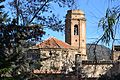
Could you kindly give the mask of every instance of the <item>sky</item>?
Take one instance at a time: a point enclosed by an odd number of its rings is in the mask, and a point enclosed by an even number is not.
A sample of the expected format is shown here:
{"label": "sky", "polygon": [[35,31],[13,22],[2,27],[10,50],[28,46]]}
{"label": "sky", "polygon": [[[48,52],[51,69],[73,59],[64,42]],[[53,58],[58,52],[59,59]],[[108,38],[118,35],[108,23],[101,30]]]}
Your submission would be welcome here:
{"label": "sky", "polygon": [[[91,43],[91,41],[93,42],[97,39],[89,39],[92,38],[97,38],[101,36],[102,34],[102,32],[100,28],[98,28],[98,22],[105,14],[106,9],[111,3],[107,0],[76,0],[77,9],[79,9],[83,11],[84,11],[86,19],[86,35],[87,43]],[[60,19],[61,17],[64,22],[65,20],[65,15],[67,14],[67,10],[69,10],[69,8],[59,8],[58,6],[54,5],[52,6],[56,8],[53,9],[56,14],[59,15]],[[47,30],[47,35],[43,38],[45,39],[52,36],[57,38],[63,41],[65,40],[65,37],[63,31],[62,33],[54,32],[50,30]]]}
{"label": "sky", "polygon": [[[92,43],[96,41],[97,39],[95,38],[99,38],[102,34],[103,33],[101,28],[98,28],[98,23],[101,18],[105,16],[105,14],[107,7],[111,7],[117,4],[118,4],[119,1],[120,3],[120,0],[118,0],[118,2],[117,1],[113,3],[115,4],[112,3],[108,0],[76,0],[76,5],[78,10],[79,9],[83,11],[84,11],[86,19],[86,35],[87,43]],[[63,21],[64,23],[65,19],[65,15],[67,14],[67,10],[71,10],[68,8],[59,8],[59,7],[55,5],[52,7],[56,7],[54,8],[54,12],[58,15],[59,15],[59,16]],[[46,39],[52,36],[57,38],[63,41],[65,41],[65,36],[63,32],[62,33],[54,32],[50,30],[47,30],[47,35],[43,38]],[[111,47],[112,46],[106,45],[107,47]],[[119,29],[118,28],[118,33],[120,33]]]}
{"label": "sky", "polygon": [[[73,9],[74,7],[78,7],[76,8],[79,9],[83,11],[84,11],[86,19],[86,35],[87,43],[93,43],[93,42],[97,40],[95,39],[90,39],[93,38],[97,38],[101,36],[103,32],[102,32],[101,28],[98,28],[98,22],[101,18],[105,16],[105,12],[108,6],[110,7],[111,5],[113,6],[120,3],[120,0],[117,1],[113,3],[110,3],[110,0],[76,0],[76,1],[75,5],[77,6],[73,6],[73,8],[68,8],[64,7],[66,8],[61,8],[58,6],[54,4],[52,5],[53,11],[56,15],[58,15],[59,18],[62,19],[62,20],[65,25],[65,15],[67,14],[67,10]],[[47,32],[45,36],[44,35],[43,39],[48,39],[50,37],[55,37],[60,40],[65,41],[65,37],[64,32],[55,32],[51,30],[46,29],[46,33]],[[119,30],[118,31],[120,34]]]}

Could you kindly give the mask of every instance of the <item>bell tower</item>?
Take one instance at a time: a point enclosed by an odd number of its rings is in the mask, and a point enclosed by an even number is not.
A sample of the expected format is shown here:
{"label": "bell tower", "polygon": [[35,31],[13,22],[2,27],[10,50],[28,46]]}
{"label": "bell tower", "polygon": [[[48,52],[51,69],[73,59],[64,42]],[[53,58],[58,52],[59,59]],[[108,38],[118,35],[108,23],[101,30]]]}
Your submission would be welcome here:
{"label": "bell tower", "polygon": [[69,44],[75,48],[77,48],[78,49],[80,54],[84,59],[85,61],[87,59],[86,52],[86,21],[84,12],[83,12],[80,10],[68,10],[67,12],[65,26],[65,42]]}

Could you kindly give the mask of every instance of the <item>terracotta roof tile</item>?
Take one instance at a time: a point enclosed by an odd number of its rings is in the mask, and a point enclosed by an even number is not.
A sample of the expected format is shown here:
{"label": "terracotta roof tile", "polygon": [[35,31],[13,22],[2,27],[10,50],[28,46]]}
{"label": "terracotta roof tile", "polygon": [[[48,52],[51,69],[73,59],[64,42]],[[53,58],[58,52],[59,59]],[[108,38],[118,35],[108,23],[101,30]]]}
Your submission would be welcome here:
{"label": "terracotta roof tile", "polygon": [[70,48],[72,47],[68,44],[64,42],[53,37],[50,38],[36,45],[37,47],[42,48]]}

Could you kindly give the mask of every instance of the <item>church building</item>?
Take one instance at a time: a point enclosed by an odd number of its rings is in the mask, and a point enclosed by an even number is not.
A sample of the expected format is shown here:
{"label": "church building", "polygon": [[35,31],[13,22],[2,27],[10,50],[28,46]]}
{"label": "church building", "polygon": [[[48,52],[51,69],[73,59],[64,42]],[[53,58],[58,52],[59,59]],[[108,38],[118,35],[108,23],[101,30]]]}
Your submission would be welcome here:
{"label": "church building", "polygon": [[73,69],[71,68],[75,66],[75,56],[78,55],[79,55],[80,59],[83,60],[87,60],[86,49],[86,21],[84,12],[80,10],[68,10],[67,13],[65,23],[65,42],[61,41],[54,37],[50,37],[50,38],[40,43],[33,47],[35,49],[39,49],[40,53],[40,58],[43,59],[41,62],[42,67],[41,67],[39,71],[41,71],[41,73],[45,71],[50,72],[56,72],[54,71],[62,72],[60,71],[65,70],[67,72],[71,71]]}
{"label": "church building", "polygon": [[[68,73],[73,71],[73,67],[77,66],[76,65],[76,61],[80,63],[83,63],[80,61],[87,62],[87,61],[89,62],[87,57],[86,50],[86,20],[84,12],[80,10],[68,10],[66,15],[65,26],[65,42],[61,41],[54,37],[51,37],[36,45],[30,48],[32,49],[28,51],[29,57],[36,55],[35,52],[32,52],[33,48],[36,52],[38,50],[40,55],[40,62],[41,66],[39,69],[32,71],[35,73],[53,73],[57,74],[62,73]],[[83,64],[82,67],[84,72],[87,76],[88,77],[99,77],[101,75],[106,73],[108,69],[109,70],[114,66],[111,64],[107,64],[105,61],[104,64],[101,63],[97,65],[93,63],[89,64]]]}

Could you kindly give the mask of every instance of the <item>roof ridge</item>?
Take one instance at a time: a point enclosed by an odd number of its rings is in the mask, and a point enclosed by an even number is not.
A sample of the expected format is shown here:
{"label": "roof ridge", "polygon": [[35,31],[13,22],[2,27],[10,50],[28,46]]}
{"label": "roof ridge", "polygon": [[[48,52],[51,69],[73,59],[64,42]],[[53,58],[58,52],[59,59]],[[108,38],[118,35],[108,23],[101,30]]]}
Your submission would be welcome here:
{"label": "roof ridge", "polygon": [[53,39],[58,46],[61,47],[56,41],[56,38],[53,38]]}
{"label": "roof ridge", "polygon": [[63,42],[68,45],[71,46],[71,45],[65,42],[54,37],[51,37],[59,41]]}
{"label": "roof ridge", "polygon": [[[36,46],[41,47],[50,46],[48,47],[53,47],[56,48],[54,47],[59,48],[72,48],[70,47],[72,46],[67,43],[54,37],[49,37],[49,38],[37,44],[36,45]],[[46,43],[49,43],[50,40],[50,45]]]}
{"label": "roof ridge", "polygon": [[40,41],[37,45],[36,43],[36,46],[43,43],[48,40],[49,40],[54,37],[50,37],[46,39],[41,42]]}

